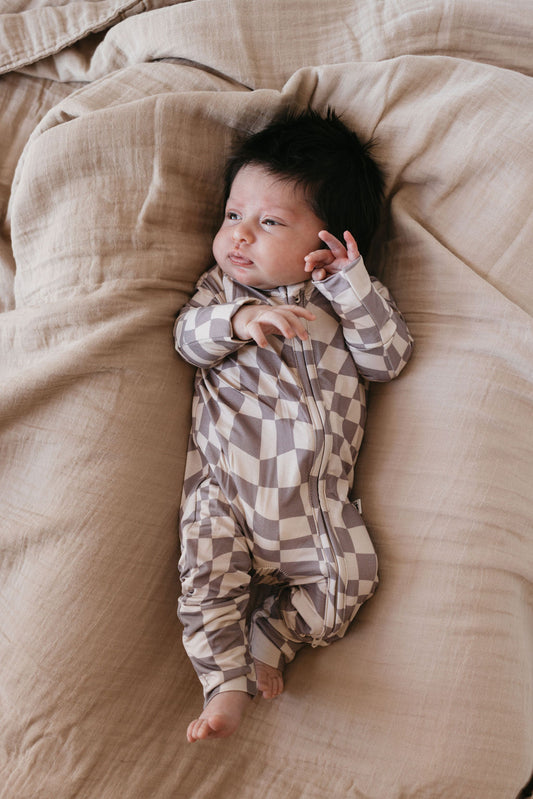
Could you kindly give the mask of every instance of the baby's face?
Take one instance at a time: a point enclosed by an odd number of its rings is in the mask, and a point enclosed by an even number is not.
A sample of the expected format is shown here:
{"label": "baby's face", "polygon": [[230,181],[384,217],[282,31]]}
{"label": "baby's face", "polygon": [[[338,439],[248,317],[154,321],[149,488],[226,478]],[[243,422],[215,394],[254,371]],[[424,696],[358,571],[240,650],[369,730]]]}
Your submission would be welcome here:
{"label": "baby's face", "polygon": [[257,165],[247,165],[238,172],[233,182],[226,207],[224,220],[213,241],[213,254],[218,264],[225,273],[242,284],[261,289],[270,289],[278,286],[295,284],[309,279],[309,273],[304,271],[306,254],[323,246],[317,234],[325,227],[324,222],[315,215],[306,201],[303,188],[296,183],[278,178]]}

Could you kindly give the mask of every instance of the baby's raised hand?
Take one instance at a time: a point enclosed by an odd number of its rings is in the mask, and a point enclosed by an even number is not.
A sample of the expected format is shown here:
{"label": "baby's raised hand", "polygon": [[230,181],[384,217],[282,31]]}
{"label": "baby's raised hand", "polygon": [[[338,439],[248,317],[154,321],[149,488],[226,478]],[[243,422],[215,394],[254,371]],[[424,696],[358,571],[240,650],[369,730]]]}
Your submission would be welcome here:
{"label": "baby's raised hand", "polygon": [[349,230],[344,232],[345,245],[326,230],[323,230],[318,233],[320,239],[326,244],[328,249],[319,249],[308,254],[305,258],[305,272],[311,272],[313,280],[323,280],[330,275],[335,273],[347,266],[359,257],[358,245]]}
{"label": "baby's raised hand", "polygon": [[262,348],[268,346],[266,336],[273,333],[281,334],[290,339],[296,336],[303,340],[307,339],[308,335],[305,326],[301,321],[302,318],[311,321],[315,319],[315,315],[305,308],[294,305],[273,306],[260,304],[258,305],[243,305],[234,315],[232,321],[233,330],[237,338],[244,340],[252,339]]}

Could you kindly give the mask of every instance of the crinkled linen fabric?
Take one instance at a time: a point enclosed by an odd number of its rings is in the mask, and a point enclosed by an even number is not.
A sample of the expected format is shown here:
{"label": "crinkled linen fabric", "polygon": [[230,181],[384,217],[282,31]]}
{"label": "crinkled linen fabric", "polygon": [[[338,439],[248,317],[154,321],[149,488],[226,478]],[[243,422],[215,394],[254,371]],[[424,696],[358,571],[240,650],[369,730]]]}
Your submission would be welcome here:
{"label": "crinkled linen fabric", "polygon": [[[10,0],[0,4],[0,648],[0,796],[4,799],[325,799],[515,799],[531,776],[533,761],[533,375],[532,223],[533,58],[531,0],[192,0],[180,3],[145,0]],[[184,734],[201,701],[200,685],[181,643],[181,627],[176,617],[179,505],[188,436],[194,370],[175,354],[171,332],[178,312],[211,262],[211,242],[219,223],[222,167],[236,137],[261,129],[288,102],[323,112],[329,104],[365,139],[376,137],[376,153],[386,170],[386,211],[367,268],[391,289],[417,343],[401,379],[370,385],[366,429],[355,473],[355,486],[379,561],[380,587],[342,639],[327,649],[303,649],[287,671],[286,690],[274,703],[255,699],[234,738],[190,747]]]}

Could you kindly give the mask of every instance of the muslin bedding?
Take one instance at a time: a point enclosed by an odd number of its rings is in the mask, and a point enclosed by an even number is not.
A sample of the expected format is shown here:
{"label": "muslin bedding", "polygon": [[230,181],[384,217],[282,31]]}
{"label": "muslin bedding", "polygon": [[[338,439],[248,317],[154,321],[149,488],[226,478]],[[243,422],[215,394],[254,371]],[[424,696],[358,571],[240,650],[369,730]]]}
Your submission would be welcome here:
{"label": "muslin bedding", "polygon": [[[531,6],[526,0],[249,0],[129,1],[6,0],[0,7],[0,700],[1,705],[0,796],[4,799],[421,799],[514,799],[525,794],[533,766],[533,342],[532,319],[533,71]],[[185,727],[201,706],[201,690],[181,645],[177,606],[178,510],[190,416],[192,371],[173,350],[173,320],[211,260],[210,243],[219,221],[223,161],[237,134],[261,128],[285,104],[335,109],[365,138],[376,138],[376,154],[386,169],[386,208],[368,263],[371,271],[390,287],[415,339],[415,354],[397,382],[371,386],[366,437],[357,467],[356,489],[380,562],[380,586],[343,640],[324,650],[302,650],[286,674],[286,692],[274,702],[256,699],[232,739],[187,745]]]}

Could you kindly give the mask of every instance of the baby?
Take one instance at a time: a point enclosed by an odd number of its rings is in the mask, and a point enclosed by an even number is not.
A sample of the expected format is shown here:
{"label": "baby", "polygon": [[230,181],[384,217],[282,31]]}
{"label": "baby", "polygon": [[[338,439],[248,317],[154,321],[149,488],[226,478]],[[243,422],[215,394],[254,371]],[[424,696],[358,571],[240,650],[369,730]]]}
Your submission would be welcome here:
{"label": "baby", "polygon": [[[369,277],[362,258],[379,221],[384,181],[369,149],[331,110],[323,117],[312,111],[287,113],[241,143],[227,165],[225,217],[212,245],[216,264],[200,279],[193,297],[180,313],[175,326],[176,348],[183,358],[198,367],[193,404],[193,420],[182,499],[179,617],[184,627],[183,643],[205,691],[204,712],[188,726],[188,741],[232,735],[256,692],[273,699],[283,691],[283,670],[303,645],[324,646],[342,637],[362,603],[374,593],[377,583],[377,559],[363,520],[350,495],[365,423],[366,381],[388,381],[398,375],[411,355],[412,338],[386,287]],[[262,597],[251,601],[260,583]]]}

